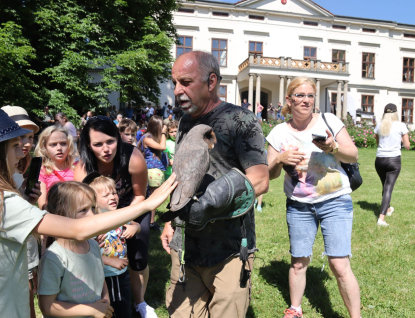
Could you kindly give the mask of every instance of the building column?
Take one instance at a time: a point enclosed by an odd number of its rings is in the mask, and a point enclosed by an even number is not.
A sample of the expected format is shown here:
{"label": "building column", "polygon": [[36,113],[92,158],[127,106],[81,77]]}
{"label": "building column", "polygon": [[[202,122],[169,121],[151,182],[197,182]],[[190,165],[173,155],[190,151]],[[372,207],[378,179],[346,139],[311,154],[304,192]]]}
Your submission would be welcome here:
{"label": "building column", "polygon": [[254,74],[249,73],[249,81],[248,98],[248,102],[251,106],[248,108],[252,110],[253,100],[253,88]]}
{"label": "building column", "polygon": [[253,109],[255,114],[257,114],[257,103],[260,103],[261,91],[261,74],[257,74],[256,87],[256,93],[255,104]]}
{"label": "building column", "polygon": [[241,105],[242,103],[240,96],[239,89],[238,81],[236,77],[235,79],[232,80],[232,86],[235,91],[235,97],[234,104],[237,105]]}
{"label": "building column", "polygon": [[284,105],[285,103],[284,86],[284,81],[285,77],[284,76],[280,76],[280,80],[279,97],[279,103],[280,101],[281,105]]}
{"label": "building column", "polygon": [[337,90],[336,107],[336,116],[339,118],[341,118],[341,108],[342,110],[341,103],[341,91],[342,81],[338,81]]}
{"label": "building column", "polygon": [[287,76],[287,89],[290,84],[292,79],[292,76]]}
{"label": "building column", "polygon": [[348,81],[344,81],[344,85],[343,102],[343,114],[342,119],[346,119],[347,118],[348,102]]}
{"label": "building column", "polygon": [[314,111],[318,112],[319,110],[320,112],[320,85],[321,79],[317,78],[316,79],[316,94],[314,106]]}

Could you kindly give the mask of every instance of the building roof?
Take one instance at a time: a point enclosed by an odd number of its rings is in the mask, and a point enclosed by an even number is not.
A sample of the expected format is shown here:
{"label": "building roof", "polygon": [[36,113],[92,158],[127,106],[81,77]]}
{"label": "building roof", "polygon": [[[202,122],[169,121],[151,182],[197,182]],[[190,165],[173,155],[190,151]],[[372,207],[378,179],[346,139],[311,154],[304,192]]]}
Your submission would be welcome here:
{"label": "building roof", "polygon": [[[313,6],[315,6],[317,10],[322,10],[336,18],[354,20],[361,21],[378,22],[390,24],[393,24],[404,27],[415,27],[415,24],[411,24],[401,23],[395,21],[387,20],[376,19],[360,17],[345,16],[341,15],[336,15],[331,12],[318,4],[315,2],[311,0],[297,0],[299,1],[310,4]],[[222,5],[231,6],[235,7],[236,6],[244,3],[262,1],[260,0],[243,0],[237,1],[233,3],[217,1],[213,0],[195,0],[198,2],[213,3]]]}

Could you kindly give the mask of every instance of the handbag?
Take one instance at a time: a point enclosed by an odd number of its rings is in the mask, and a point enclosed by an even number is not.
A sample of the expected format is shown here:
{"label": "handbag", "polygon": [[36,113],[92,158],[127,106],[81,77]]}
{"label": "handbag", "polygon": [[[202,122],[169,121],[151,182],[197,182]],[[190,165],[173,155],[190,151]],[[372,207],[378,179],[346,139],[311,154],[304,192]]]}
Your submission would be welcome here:
{"label": "handbag", "polygon": [[[341,165],[348,177],[350,185],[351,190],[354,191],[360,187],[362,185],[363,181],[359,169],[359,164],[358,162],[354,163],[345,163],[341,162]],[[334,134],[325,117],[324,113],[321,113],[322,117],[334,138]]]}

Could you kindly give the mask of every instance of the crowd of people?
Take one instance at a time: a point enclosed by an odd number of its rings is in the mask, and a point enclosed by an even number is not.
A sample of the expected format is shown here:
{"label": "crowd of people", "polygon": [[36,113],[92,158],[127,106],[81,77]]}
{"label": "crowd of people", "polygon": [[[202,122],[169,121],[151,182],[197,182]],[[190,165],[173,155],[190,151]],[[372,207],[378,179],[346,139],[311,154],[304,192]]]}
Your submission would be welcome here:
{"label": "crowd of people", "polygon": [[[251,279],[256,243],[254,206],[256,198],[262,203],[262,195],[268,191],[269,180],[279,177],[284,169],[284,192],[287,198],[286,213],[290,244],[291,264],[288,275],[291,305],[284,312],[284,318],[303,318],[301,303],[306,285],[306,272],[311,260],[314,241],[320,226],[329,264],[337,281],[340,294],[351,318],[361,318],[359,285],[350,264],[353,215],[350,182],[340,163],[355,163],[358,158],[358,151],[343,124],[335,115],[314,113],[315,83],[307,77],[296,77],[287,87],[286,104],[274,109],[271,103],[268,110],[275,118],[288,120],[276,126],[267,137],[268,149],[264,148],[264,138],[258,118],[264,108],[259,103],[257,117],[249,109],[250,105],[245,99],[241,107],[223,101],[219,98],[220,70],[217,60],[209,53],[194,50],[177,58],[171,70],[179,112],[168,105],[155,108],[150,105],[137,113],[129,104],[122,116],[113,106],[105,115],[84,114],[81,129],[77,130],[63,113],[51,115],[48,107],[44,109],[43,128],[34,146],[34,136],[40,129],[20,106],[4,106],[0,112],[0,272],[0,308],[3,316],[35,318],[33,295],[38,292],[40,309],[45,317],[131,317],[134,310],[143,318],[157,318],[154,308],[147,304],[145,294],[150,281],[148,260],[150,229],[161,230],[161,245],[170,254],[172,263],[170,285],[166,294],[166,306],[170,317],[245,317],[251,297]],[[401,141],[409,149],[408,129],[399,121],[396,105],[387,104],[382,122],[374,129],[379,145],[375,165],[383,186],[383,198],[378,225],[387,226],[384,217],[392,214],[391,194],[400,170]],[[202,172],[201,184],[191,192],[189,203],[175,212],[166,212],[162,217],[165,222],[163,230],[155,221],[155,211],[177,186],[174,164],[175,154],[189,146],[194,156],[176,164],[187,166],[188,180]],[[186,137],[194,127],[203,124],[212,127],[217,141],[210,151],[208,171],[200,171],[199,157],[195,145],[186,145]],[[39,181],[30,189],[26,177],[31,161],[30,153],[35,145],[34,155],[42,158]]]}
{"label": "crowd of people", "polygon": [[[285,119],[284,115],[282,114],[282,110],[283,106],[282,106],[281,102],[279,102],[277,107],[273,107],[272,103],[272,101],[266,109],[267,113],[263,113],[264,107],[260,102],[257,102],[256,109],[256,115],[259,121],[261,122],[267,120],[265,121],[275,120],[273,121],[280,120],[284,121]],[[241,104],[241,107],[253,111],[253,110],[250,103],[248,102],[246,98],[245,98]]]}

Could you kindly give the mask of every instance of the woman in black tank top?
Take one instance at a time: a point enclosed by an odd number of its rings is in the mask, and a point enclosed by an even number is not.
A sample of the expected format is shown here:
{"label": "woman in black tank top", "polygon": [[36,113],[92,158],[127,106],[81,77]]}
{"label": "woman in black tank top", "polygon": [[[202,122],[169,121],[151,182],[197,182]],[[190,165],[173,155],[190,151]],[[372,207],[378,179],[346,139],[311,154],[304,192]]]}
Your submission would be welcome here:
{"label": "woman in black tank top", "polygon": [[[147,184],[147,168],[145,160],[139,151],[132,145],[122,142],[116,125],[107,116],[94,116],[88,120],[80,136],[80,155],[81,159],[75,170],[74,177],[75,181],[82,181],[86,175],[94,171],[98,172],[102,175],[113,178],[116,184],[116,188],[119,199],[119,208],[138,203],[145,199]],[[141,225],[141,232],[132,238],[127,240],[127,251],[129,264],[131,287],[136,305],[145,304],[144,299],[144,295],[149,275],[148,264],[149,227],[150,221],[150,215],[147,213],[135,220]]]}

